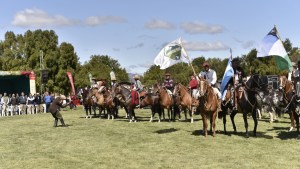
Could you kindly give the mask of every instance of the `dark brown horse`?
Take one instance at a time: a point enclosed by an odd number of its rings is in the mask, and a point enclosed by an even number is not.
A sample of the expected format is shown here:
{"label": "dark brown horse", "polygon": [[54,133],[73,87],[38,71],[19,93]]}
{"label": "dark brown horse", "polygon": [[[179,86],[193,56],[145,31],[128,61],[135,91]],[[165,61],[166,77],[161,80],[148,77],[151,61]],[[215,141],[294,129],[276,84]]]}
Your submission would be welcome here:
{"label": "dark brown horse", "polygon": [[185,118],[187,121],[187,111],[185,110],[188,110],[190,115],[191,121],[192,124],[194,121],[193,117],[194,113],[196,110],[197,105],[195,105],[196,101],[193,102],[193,99],[190,93],[186,87],[180,83],[179,83],[175,85],[174,90],[174,95],[177,96],[178,100],[177,98],[178,103],[177,104],[179,105],[179,109],[183,110],[185,114]]}
{"label": "dark brown horse", "polygon": [[115,98],[119,100],[122,105],[123,105],[125,109],[128,114],[129,122],[136,122],[136,118],[135,114],[134,109],[137,105],[133,103],[132,99],[131,90],[127,88],[123,85],[117,85],[113,87],[112,88],[112,98]]}
{"label": "dark brown horse", "polygon": [[286,107],[287,112],[289,112],[291,120],[291,126],[289,130],[290,131],[292,131],[295,126],[294,120],[295,122],[296,120],[296,124],[298,135],[299,133],[299,116],[296,112],[297,105],[294,90],[294,86],[293,82],[288,80],[286,77],[287,76],[280,76],[279,81],[279,88],[283,93],[283,102]]}
{"label": "dark brown horse", "polygon": [[203,123],[203,132],[206,138],[208,132],[207,131],[208,126],[207,119],[208,117],[210,120],[211,127],[212,131],[212,134],[215,138],[216,134],[216,131],[215,133],[216,127],[216,121],[218,106],[218,99],[216,94],[215,94],[213,89],[205,79],[201,77],[199,81],[199,96],[200,94],[199,101],[199,105],[200,113],[202,117]]}
{"label": "dark brown horse", "polygon": [[253,75],[248,79],[246,83],[243,83],[243,85],[239,85],[235,90],[237,91],[237,96],[238,111],[232,111],[231,115],[231,119],[235,133],[236,131],[236,126],[234,120],[234,118],[237,113],[238,112],[242,112],[246,131],[246,137],[249,137],[248,128],[247,114],[250,112],[254,121],[254,126],[253,135],[256,136],[257,125],[258,123],[256,115],[257,103],[256,94],[257,94],[260,87],[259,84],[259,75],[255,74],[256,75]]}
{"label": "dark brown horse", "polygon": [[231,85],[229,84],[227,88],[227,91],[223,101],[221,105],[221,110],[223,111],[218,112],[218,118],[222,118],[223,120],[224,133],[227,134],[226,125],[227,120],[226,118],[227,114],[231,114],[229,115],[232,116],[231,112],[233,111],[233,104],[231,102]]}
{"label": "dark brown horse", "polygon": [[84,89],[80,90],[82,91],[81,93],[82,103],[84,107],[84,109],[86,113],[86,118],[92,117],[91,112],[91,111],[93,104],[92,96],[90,95],[89,90]]}
{"label": "dark brown horse", "polygon": [[159,96],[155,95],[154,94],[149,92],[150,93],[146,93],[144,97],[141,99],[140,108],[148,106],[150,106],[151,110],[151,115],[150,122],[152,122],[154,117],[155,113],[158,113],[159,117],[158,122],[161,122],[161,116],[162,112],[159,100]]}
{"label": "dark brown horse", "polygon": [[169,120],[169,121],[174,120],[175,120],[175,118],[173,112],[173,108],[172,110],[174,102],[174,101],[172,96],[168,94],[167,90],[158,84],[154,84],[153,87],[153,92],[154,94],[158,94],[159,98],[159,102],[161,107],[162,112],[165,109],[167,109]]}

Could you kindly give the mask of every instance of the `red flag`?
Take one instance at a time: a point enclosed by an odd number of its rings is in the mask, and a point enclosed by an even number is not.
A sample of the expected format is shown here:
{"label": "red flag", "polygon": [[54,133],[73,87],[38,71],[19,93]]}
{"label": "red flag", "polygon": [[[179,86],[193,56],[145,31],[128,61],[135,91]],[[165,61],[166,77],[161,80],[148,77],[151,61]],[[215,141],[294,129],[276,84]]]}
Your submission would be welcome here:
{"label": "red flag", "polygon": [[72,73],[68,71],[67,74],[68,77],[71,84],[72,90],[72,94],[75,95],[75,91],[74,84],[73,80]]}

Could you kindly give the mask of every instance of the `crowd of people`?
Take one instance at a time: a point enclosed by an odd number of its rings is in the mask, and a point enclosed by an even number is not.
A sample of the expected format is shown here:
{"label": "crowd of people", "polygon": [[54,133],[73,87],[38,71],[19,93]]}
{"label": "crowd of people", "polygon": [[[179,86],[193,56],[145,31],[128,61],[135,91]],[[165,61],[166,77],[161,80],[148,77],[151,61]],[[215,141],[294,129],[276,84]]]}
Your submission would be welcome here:
{"label": "crowd of people", "polygon": [[[42,94],[38,93],[33,94],[29,93],[27,96],[24,92],[21,92],[21,94],[16,93],[8,94],[5,91],[2,95],[0,92],[0,115],[1,117],[6,116],[21,115],[28,114],[33,114],[50,112],[49,108],[51,104],[55,99],[61,95],[53,93],[46,92]],[[66,102],[72,98],[66,98],[65,101]]]}

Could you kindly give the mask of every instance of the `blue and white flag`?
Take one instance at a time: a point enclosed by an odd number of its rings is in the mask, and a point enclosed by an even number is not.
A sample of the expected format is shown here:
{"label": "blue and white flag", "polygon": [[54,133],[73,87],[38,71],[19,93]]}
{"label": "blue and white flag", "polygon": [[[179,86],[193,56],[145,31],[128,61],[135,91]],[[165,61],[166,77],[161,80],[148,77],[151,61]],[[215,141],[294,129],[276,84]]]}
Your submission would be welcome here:
{"label": "blue and white flag", "polygon": [[222,96],[222,100],[224,100],[226,92],[227,92],[227,88],[229,80],[233,77],[234,77],[234,71],[232,67],[232,58],[230,57],[228,61],[228,63],[224,73],[223,78],[221,84],[220,91]]}
{"label": "blue and white flag", "polygon": [[288,70],[291,72],[293,68],[289,57],[284,47],[282,42],[279,37],[278,31],[277,30],[275,26],[264,38],[259,45],[259,46],[257,49],[257,57],[261,57],[274,56],[277,67],[281,70]]}
{"label": "blue and white flag", "polygon": [[165,69],[175,64],[182,62],[189,62],[187,53],[184,48],[182,44],[181,38],[178,39],[166,45],[159,53],[156,57],[154,61],[154,64],[161,67],[159,68],[161,69]]}

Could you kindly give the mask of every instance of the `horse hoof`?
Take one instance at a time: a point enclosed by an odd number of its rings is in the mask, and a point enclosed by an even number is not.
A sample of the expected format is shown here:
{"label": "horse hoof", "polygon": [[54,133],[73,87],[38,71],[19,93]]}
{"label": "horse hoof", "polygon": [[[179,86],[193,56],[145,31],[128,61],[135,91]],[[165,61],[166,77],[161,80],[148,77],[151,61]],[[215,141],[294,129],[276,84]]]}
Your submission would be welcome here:
{"label": "horse hoof", "polygon": [[130,120],[129,123],[132,123],[132,120]]}
{"label": "horse hoof", "polygon": [[134,122],[137,122],[137,120],[134,120]]}
{"label": "horse hoof", "polygon": [[289,131],[290,133],[293,129],[293,127],[290,127]]}

